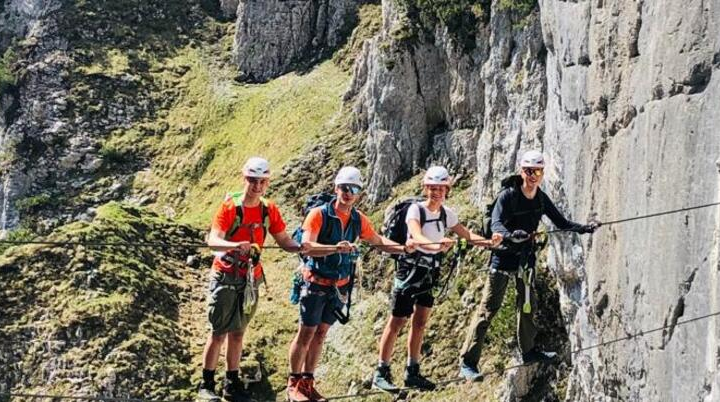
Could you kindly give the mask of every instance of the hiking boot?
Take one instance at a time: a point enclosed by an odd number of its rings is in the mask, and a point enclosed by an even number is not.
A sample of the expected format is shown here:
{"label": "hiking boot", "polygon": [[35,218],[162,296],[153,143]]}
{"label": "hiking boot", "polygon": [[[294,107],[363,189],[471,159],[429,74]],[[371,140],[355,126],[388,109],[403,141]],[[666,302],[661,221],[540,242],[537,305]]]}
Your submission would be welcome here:
{"label": "hiking boot", "polygon": [[414,364],[406,367],[404,380],[405,386],[427,391],[431,391],[436,388],[436,384],[435,384],[420,374],[420,368],[419,364]]}
{"label": "hiking boot", "polygon": [[223,382],[223,399],[229,402],[252,402],[250,395],[246,391],[242,383],[238,381],[230,381],[226,379]]}
{"label": "hiking boot", "polygon": [[393,384],[392,379],[391,371],[389,366],[378,366],[375,371],[373,377],[372,383],[372,387],[380,390],[392,393],[397,393],[400,389],[395,385]]}
{"label": "hiking boot", "polygon": [[305,389],[304,383],[302,378],[295,378],[291,377],[288,379],[287,392],[287,396],[288,402],[310,402],[311,400],[308,395],[308,391],[309,390]]}
{"label": "hiking boot", "polygon": [[209,384],[205,384],[204,382],[200,382],[200,384],[198,387],[198,394],[196,400],[198,402],[220,402],[220,397],[216,394],[215,389],[215,383]]}
{"label": "hiking boot", "polygon": [[484,378],[483,374],[479,370],[476,366],[470,365],[462,361],[460,368],[460,376],[466,380],[473,382],[481,382]]}
{"label": "hiking boot", "polygon": [[302,386],[305,391],[305,394],[309,397],[312,402],[327,402],[328,400],[315,389],[314,384],[314,378],[303,378],[301,381],[303,385]]}
{"label": "hiking boot", "polygon": [[523,363],[542,362],[548,362],[554,360],[557,354],[554,352],[549,352],[543,351],[536,347],[527,352],[522,354],[522,359]]}

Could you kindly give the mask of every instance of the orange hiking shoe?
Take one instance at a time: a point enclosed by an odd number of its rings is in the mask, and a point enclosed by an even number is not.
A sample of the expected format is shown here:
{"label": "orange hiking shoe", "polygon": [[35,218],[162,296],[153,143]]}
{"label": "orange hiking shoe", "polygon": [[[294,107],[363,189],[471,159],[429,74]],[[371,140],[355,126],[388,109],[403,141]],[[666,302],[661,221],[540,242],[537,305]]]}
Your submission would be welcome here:
{"label": "orange hiking shoe", "polygon": [[301,380],[304,384],[303,389],[306,390],[306,394],[310,398],[312,402],[327,402],[328,400],[315,389],[314,384],[314,378],[306,377]]}
{"label": "orange hiking shoe", "polygon": [[287,394],[287,398],[288,402],[310,402],[311,400],[308,395],[308,390],[304,386],[304,382],[302,378],[298,378],[288,377]]}

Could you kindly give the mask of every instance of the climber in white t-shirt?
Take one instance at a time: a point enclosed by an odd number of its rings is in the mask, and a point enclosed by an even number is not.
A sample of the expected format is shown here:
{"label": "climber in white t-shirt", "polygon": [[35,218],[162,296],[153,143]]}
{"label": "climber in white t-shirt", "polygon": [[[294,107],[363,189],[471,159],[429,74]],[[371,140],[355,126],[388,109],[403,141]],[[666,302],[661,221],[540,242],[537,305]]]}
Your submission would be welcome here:
{"label": "climber in white t-shirt", "polygon": [[390,372],[390,361],[395,343],[400,331],[410,318],[412,322],[408,342],[408,358],[404,381],[405,386],[426,390],[434,390],[435,384],[421,375],[419,365],[421,348],[425,327],[434,303],[433,288],[437,281],[436,277],[444,254],[455,244],[455,240],[445,237],[450,230],[473,245],[483,247],[498,246],[502,239],[500,235],[493,234],[492,241],[471,232],[459,222],[457,214],[451,209],[443,205],[452,185],[452,180],[447,170],[440,166],[432,166],[425,174],[423,180],[423,193],[427,200],[408,206],[405,218],[407,226],[407,244],[417,248],[416,252],[402,256],[397,261],[392,299],[392,312],[383,332],[379,346],[379,362],[373,377],[373,387],[389,392],[398,392],[398,387],[393,384]]}

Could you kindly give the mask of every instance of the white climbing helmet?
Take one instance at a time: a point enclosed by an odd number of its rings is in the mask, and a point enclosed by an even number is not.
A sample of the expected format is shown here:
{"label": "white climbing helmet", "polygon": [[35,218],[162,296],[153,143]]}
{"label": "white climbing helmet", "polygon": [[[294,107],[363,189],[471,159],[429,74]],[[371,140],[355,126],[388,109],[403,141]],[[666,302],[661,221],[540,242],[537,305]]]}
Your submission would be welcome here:
{"label": "white climbing helmet", "polygon": [[347,166],[340,169],[335,178],[334,182],[337,187],[337,185],[346,184],[355,185],[361,188],[363,187],[362,178],[360,170],[355,167],[351,166]]}
{"label": "white climbing helmet", "polygon": [[431,166],[426,172],[423,178],[423,185],[445,185],[449,187],[452,185],[452,179],[449,174],[446,168],[441,166]]}
{"label": "white climbing helmet", "polygon": [[260,157],[252,157],[247,160],[242,170],[244,177],[270,178],[270,173],[269,162],[265,159]]}
{"label": "white climbing helmet", "polygon": [[521,158],[519,164],[522,169],[526,167],[531,168],[545,168],[545,163],[543,155],[540,151],[535,150],[531,150],[524,153]]}

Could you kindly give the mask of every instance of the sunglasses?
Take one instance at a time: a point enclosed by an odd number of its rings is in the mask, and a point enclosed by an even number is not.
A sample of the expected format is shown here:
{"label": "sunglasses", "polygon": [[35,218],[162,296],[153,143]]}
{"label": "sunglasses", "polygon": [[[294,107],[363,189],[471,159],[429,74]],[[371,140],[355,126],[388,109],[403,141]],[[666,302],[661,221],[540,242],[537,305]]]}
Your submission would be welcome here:
{"label": "sunglasses", "polygon": [[355,195],[359,194],[362,190],[359,186],[353,185],[343,184],[338,186],[339,189],[344,193],[350,193],[354,195]]}
{"label": "sunglasses", "polygon": [[264,178],[250,177],[246,177],[246,181],[247,179],[249,183],[254,184],[265,184],[267,181],[268,180]]}
{"label": "sunglasses", "polygon": [[530,176],[535,176],[539,177],[543,175],[544,172],[542,168],[523,168],[523,172],[527,175]]}

